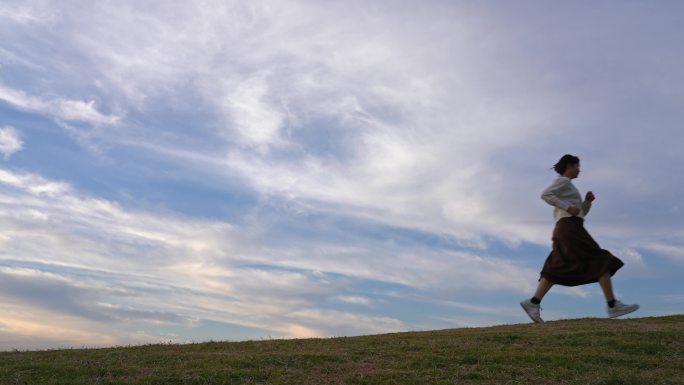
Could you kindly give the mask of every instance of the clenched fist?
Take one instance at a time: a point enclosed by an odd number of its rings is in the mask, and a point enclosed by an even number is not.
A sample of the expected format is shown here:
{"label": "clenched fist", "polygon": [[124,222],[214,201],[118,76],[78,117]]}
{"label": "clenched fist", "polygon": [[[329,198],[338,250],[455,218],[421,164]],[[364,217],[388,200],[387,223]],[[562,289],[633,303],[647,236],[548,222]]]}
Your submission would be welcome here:
{"label": "clenched fist", "polygon": [[586,201],[591,202],[595,200],[595,197],[592,191],[588,191],[586,194],[585,199]]}

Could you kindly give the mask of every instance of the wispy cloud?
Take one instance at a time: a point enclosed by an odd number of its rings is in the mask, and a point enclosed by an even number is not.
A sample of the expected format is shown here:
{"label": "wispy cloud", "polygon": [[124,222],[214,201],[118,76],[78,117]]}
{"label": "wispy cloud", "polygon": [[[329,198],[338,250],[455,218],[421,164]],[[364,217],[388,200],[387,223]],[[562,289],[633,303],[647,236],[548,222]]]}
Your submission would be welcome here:
{"label": "wispy cloud", "polygon": [[337,300],[348,303],[355,304],[366,305],[370,305],[373,303],[372,302],[369,298],[360,296],[340,296],[335,298],[337,299]]}
{"label": "wispy cloud", "polygon": [[59,119],[69,121],[83,122],[93,124],[102,124],[111,125],[115,124],[120,120],[120,116],[102,114],[95,108],[95,101],[88,101],[70,100],[61,98],[49,99],[44,99],[39,97],[28,95],[25,92],[0,85],[0,100],[10,104],[20,109],[45,115]]}
{"label": "wispy cloud", "polygon": [[23,143],[20,132],[13,127],[9,126],[0,127],[0,153],[2,153],[6,161],[13,154],[19,151],[23,148]]}
{"label": "wispy cloud", "polygon": [[47,1],[38,0],[40,1],[20,2],[22,1],[7,1],[0,5],[0,18],[4,18],[20,24],[40,24],[53,21],[58,17],[58,13],[54,9],[50,7],[51,4]]}
{"label": "wispy cloud", "polygon": [[[552,142],[578,108],[586,110],[585,102],[557,88],[554,72],[543,60],[530,60],[524,47],[515,46],[515,37],[483,18],[491,12],[485,7],[427,7],[414,14],[401,7],[389,11],[381,7],[365,9],[361,17],[349,7],[259,1],[248,4],[215,2],[210,13],[192,3],[151,13],[132,3],[67,10],[65,17],[76,24],[60,26],[71,31],[69,44],[89,56],[101,86],[127,97],[116,103],[133,103],[144,111],[159,102],[172,104],[181,110],[200,109],[216,119],[212,139],[222,143],[224,150],[191,149],[203,156],[213,157],[211,173],[219,178],[227,172],[240,174],[260,194],[290,197],[322,209],[337,207],[347,214],[432,232],[439,231],[479,243],[482,235],[499,237],[513,244],[522,242],[547,243],[546,220],[509,223],[508,218],[544,217],[543,207],[534,198],[512,206],[505,198],[509,192],[533,198],[548,180],[539,172],[558,155]],[[149,141],[147,148],[173,135],[174,128],[150,124],[141,129],[91,132],[89,138],[117,144],[132,142],[128,136],[146,132],[134,141]],[[57,103],[68,107],[53,109],[64,118],[81,119],[93,123],[115,123],[122,116],[99,113],[92,101],[69,101]],[[513,173],[502,172],[501,159],[518,154],[531,143],[550,148],[533,155]],[[163,155],[180,154],[188,141],[165,141]],[[14,92],[17,105],[42,105]],[[497,65],[504,57],[509,66]],[[486,34],[491,39],[472,39]],[[344,28],[353,21],[354,30]]]}
{"label": "wispy cloud", "polygon": [[[75,332],[82,323],[121,324],[132,322],[189,325],[200,320],[211,320],[260,329],[267,333],[286,336],[333,335],[340,333],[367,333],[402,329],[401,320],[367,314],[362,308],[359,313],[317,310],[321,304],[338,297],[351,304],[367,305],[372,299],[346,294],[360,280],[401,285],[411,290],[430,288],[478,288],[482,290],[505,288],[522,291],[531,289],[524,276],[531,273],[504,260],[493,260],[463,253],[426,253],[416,250],[412,253],[395,248],[384,251],[377,247],[336,248],[334,244],[309,245],[300,248],[268,246],[268,234],[257,237],[258,228],[238,227],[225,223],[128,210],[115,203],[82,195],[67,184],[33,175],[1,170],[0,218],[5,229],[0,239],[3,251],[0,272],[3,276],[0,292],[3,303],[13,307],[30,306],[67,317]],[[119,331],[121,344],[133,338],[132,331]],[[107,334],[106,326],[89,330]],[[113,335],[96,341],[112,342]],[[520,280],[510,280],[511,275],[519,276]]]}
{"label": "wispy cloud", "polygon": [[666,256],[673,261],[680,263],[684,263],[684,243],[680,242],[675,243],[671,240],[668,242],[663,241],[661,242],[653,242],[643,245],[643,248],[651,252]]}

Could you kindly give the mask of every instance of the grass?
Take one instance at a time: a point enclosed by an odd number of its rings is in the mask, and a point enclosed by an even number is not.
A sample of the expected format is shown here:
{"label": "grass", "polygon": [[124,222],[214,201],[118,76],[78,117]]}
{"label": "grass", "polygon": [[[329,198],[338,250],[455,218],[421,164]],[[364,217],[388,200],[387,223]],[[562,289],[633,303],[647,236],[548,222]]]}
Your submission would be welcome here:
{"label": "grass", "polygon": [[324,339],[278,340],[238,342],[214,342],[185,345],[154,345],[101,349],[62,350],[0,353],[0,384],[278,384],[598,384],[605,385],[684,384],[684,315],[621,320],[589,319],[557,321],[538,325],[528,324],[466,329],[460,329]]}

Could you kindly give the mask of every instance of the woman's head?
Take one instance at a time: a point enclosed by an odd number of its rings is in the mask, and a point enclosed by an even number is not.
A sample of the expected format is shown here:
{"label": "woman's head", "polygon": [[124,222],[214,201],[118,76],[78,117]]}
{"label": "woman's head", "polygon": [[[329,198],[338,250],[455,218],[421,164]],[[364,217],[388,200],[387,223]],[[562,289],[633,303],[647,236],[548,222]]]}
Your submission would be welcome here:
{"label": "woman's head", "polygon": [[578,157],[568,154],[565,154],[567,155],[562,156],[558,162],[552,168],[560,175],[565,174],[569,167],[573,168],[577,167],[577,174],[579,171],[578,167],[580,160]]}

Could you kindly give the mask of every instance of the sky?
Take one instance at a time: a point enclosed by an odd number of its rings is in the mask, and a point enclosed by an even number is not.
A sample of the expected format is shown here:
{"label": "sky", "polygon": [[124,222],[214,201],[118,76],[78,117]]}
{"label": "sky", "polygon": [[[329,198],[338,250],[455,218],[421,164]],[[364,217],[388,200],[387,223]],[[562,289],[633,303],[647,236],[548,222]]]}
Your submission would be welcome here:
{"label": "sky", "polygon": [[[594,238],[626,263],[612,280],[619,300],[640,304],[639,317],[679,314],[684,308],[684,213],[681,201],[684,130],[684,3],[673,1],[344,1],[311,0],[54,2],[5,0],[0,5],[0,351],[198,342],[346,336],[530,322],[517,302],[532,295],[551,245],[552,209],[539,195],[557,177],[550,167],[566,152],[581,157],[582,173],[574,185],[597,196],[585,225]],[[554,287],[544,300],[542,316],[548,320],[605,316],[605,302],[597,283],[573,288]]]}

